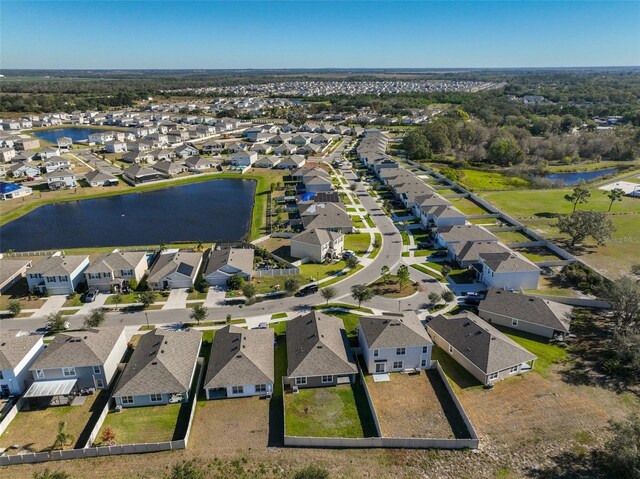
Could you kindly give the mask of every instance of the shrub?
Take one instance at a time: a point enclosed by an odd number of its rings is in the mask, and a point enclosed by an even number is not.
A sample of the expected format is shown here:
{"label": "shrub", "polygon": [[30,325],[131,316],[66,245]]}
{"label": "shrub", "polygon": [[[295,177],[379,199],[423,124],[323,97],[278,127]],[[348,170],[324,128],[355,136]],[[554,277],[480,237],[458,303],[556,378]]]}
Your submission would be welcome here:
{"label": "shrub", "polygon": [[314,465],[311,465],[299,470],[294,474],[293,479],[329,479],[330,477],[329,473],[327,470]]}

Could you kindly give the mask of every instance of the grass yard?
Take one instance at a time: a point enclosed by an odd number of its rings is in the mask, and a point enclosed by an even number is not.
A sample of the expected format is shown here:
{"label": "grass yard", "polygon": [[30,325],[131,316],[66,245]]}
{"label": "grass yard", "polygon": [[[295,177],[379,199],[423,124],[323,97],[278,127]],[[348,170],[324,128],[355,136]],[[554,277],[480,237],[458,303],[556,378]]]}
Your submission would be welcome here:
{"label": "grass yard", "polygon": [[525,257],[530,260],[534,262],[552,261],[559,260],[563,259],[557,255],[549,249],[544,247],[528,247],[526,248],[514,248],[514,251],[521,253]]}
{"label": "grass yard", "polygon": [[373,259],[375,259],[381,250],[383,242],[382,235],[379,233],[374,233],[374,244],[377,240],[379,246],[373,248],[372,252],[370,253],[369,254],[368,258]]}
{"label": "grass yard", "polygon": [[278,319],[287,318],[287,313],[281,312],[283,313],[276,313],[271,316],[271,319]]}
{"label": "grass yard", "polygon": [[115,433],[115,441],[119,444],[126,444],[167,441],[172,440],[177,423],[178,417],[182,404],[167,404],[169,405],[125,408],[120,412],[109,412],[98,435],[99,441],[103,431],[108,427],[112,428]]}
{"label": "grass yard", "polygon": [[[138,293],[128,293],[130,294],[121,295],[120,300],[117,304],[129,304],[136,303],[138,300]],[[111,295],[106,299],[105,304],[116,304],[114,300],[114,296]]]}
{"label": "grass yard", "polygon": [[346,333],[349,338],[353,338],[357,337],[357,328],[359,324],[359,319],[360,315],[352,312],[334,311],[327,311],[326,314],[337,317],[341,318],[343,322]]}
{"label": "grass yard", "polygon": [[461,170],[462,175],[460,183],[467,188],[472,191],[505,190],[512,190],[530,187],[530,182],[518,177],[510,177],[500,173],[467,169]]}
{"label": "grass yard", "polygon": [[454,389],[456,393],[461,390],[469,388],[482,388],[482,384],[471,374],[459,364],[441,348],[434,344],[432,351],[431,359],[439,362],[450,383]]}
{"label": "grass yard", "polygon": [[522,332],[517,332],[511,329],[493,325],[498,329],[521,346],[537,356],[539,358],[535,361],[534,370],[543,376],[547,376],[552,366],[557,363],[567,360],[568,354],[566,350],[554,344],[550,344],[546,339],[542,338]]}
{"label": "grass yard", "polygon": [[403,230],[400,232],[403,244],[404,245],[410,245],[409,233],[405,230]]}
{"label": "grass yard", "polygon": [[445,280],[444,279],[444,277],[440,274],[430,270],[421,265],[417,264],[412,264],[409,266],[421,272],[430,276],[439,281]]}
{"label": "grass yard", "polygon": [[425,242],[429,242],[431,238],[431,234],[425,230],[421,228],[416,228],[418,229],[413,229],[412,228],[411,233],[414,238],[414,243],[417,244]]}
{"label": "grass yard", "polygon": [[188,293],[187,300],[205,300],[207,296],[208,292],[209,291],[202,292],[195,290],[190,293]]}
{"label": "grass yard", "polygon": [[506,244],[513,243],[532,241],[533,240],[523,233],[519,231],[498,231],[496,232],[492,232],[495,236],[499,238],[499,240]]}
{"label": "grass yard", "polygon": [[306,280],[305,276],[301,274],[297,275],[268,276],[254,278],[252,281],[256,288],[256,294],[262,294],[279,291],[285,291],[285,281],[289,278],[295,279],[301,284],[305,284]]}
{"label": "grass yard", "polygon": [[448,276],[451,280],[457,284],[468,284],[472,283],[476,281],[476,272],[472,269],[465,269],[463,270],[459,269],[455,269],[450,272]]}
{"label": "grass yard", "polygon": [[449,198],[448,201],[450,201],[452,205],[459,209],[463,214],[468,215],[472,215],[485,214],[489,213],[489,212],[474,202],[466,198]]}
{"label": "grass yard", "polygon": [[298,394],[285,393],[285,419],[286,435],[292,436],[315,437],[344,437],[348,438],[369,437],[375,435],[375,429],[371,412],[369,408],[361,384],[341,385],[333,387],[300,389]]}
{"label": "grass yard", "polygon": [[339,261],[339,262],[327,264],[326,265],[322,264],[307,263],[300,266],[300,274],[306,278],[312,278],[316,281],[333,276],[334,276],[347,267],[345,261]]}
{"label": "grass yard", "polygon": [[357,255],[361,255],[365,254],[368,249],[370,245],[371,241],[369,233],[356,233],[352,234],[345,235],[345,249],[354,251]]}
{"label": "grass yard", "polygon": [[365,228],[367,227],[363,221],[361,217],[357,216],[351,216],[351,219],[353,223],[354,227],[359,229],[361,228]]}
{"label": "grass yard", "polygon": [[390,275],[386,280],[382,277],[370,284],[375,294],[381,296],[389,298],[401,298],[409,296],[418,291],[418,284],[410,280],[406,282],[403,288],[400,288],[400,284],[396,275]]}

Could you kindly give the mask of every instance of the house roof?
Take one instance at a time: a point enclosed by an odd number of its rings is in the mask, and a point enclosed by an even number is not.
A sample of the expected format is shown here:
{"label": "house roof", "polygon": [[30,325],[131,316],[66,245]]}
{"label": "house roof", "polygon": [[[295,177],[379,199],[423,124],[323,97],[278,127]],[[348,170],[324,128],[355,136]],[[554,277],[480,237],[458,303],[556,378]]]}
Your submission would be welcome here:
{"label": "house roof", "polygon": [[24,358],[29,351],[42,339],[42,335],[21,335],[19,336],[14,333],[4,332],[0,332],[0,371],[5,370],[14,370]]}
{"label": "house roof", "polygon": [[29,370],[61,368],[66,367],[79,367],[99,365],[104,364],[119,340],[124,329],[123,327],[105,327],[79,331],[67,332],[58,334],[34,363]]}
{"label": "house roof", "polygon": [[230,249],[213,250],[210,255],[204,275],[204,277],[218,270],[226,265],[228,265],[241,271],[247,274],[251,274],[253,271],[253,263],[255,250],[251,248],[228,248]]}
{"label": "house roof", "polygon": [[451,248],[459,261],[464,261],[479,262],[480,254],[493,253],[509,252],[508,248],[500,242],[488,241],[481,241],[477,242],[473,241],[469,241],[465,242],[452,243]]}
{"label": "house roof", "polygon": [[525,362],[537,359],[537,357],[471,312],[465,312],[458,315],[447,317],[439,315],[427,323],[428,331],[434,332],[441,337],[485,374],[489,374],[507,369]]}
{"label": "house roof", "polygon": [[314,229],[321,228],[328,229],[340,227],[352,227],[353,223],[348,213],[337,203],[314,203],[304,204],[300,203],[299,209],[303,225],[305,229]]}
{"label": "house roof", "polygon": [[488,291],[485,299],[479,303],[479,313],[482,318],[486,312],[514,319],[568,333],[570,326],[572,309],[570,306],[540,298],[493,288]]}
{"label": "house roof", "polygon": [[317,228],[315,229],[307,230],[292,237],[291,240],[304,243],[320,246],[336,240],[343,236],[344,234],[325,229]]}
{"label": "house roof", "polygon": [[233,325],[229,325],[217,331],[213,341],[212,348],[204,384],[204,389],[244,385],[273,383],[275,375],[274,370],[274,331],[270,329],[257,329],[247,330]]}
{"label": "house roof", "polygon": [[71,177],[75,178],[76,174],[73,172],[67,169],[61,169],[53,172],[47,173],[47,174],[43,176],[48,179],[51,178],[67,177]]}
{"label": "house roof", "polygon": [[402,347],[415,347],[433,344],[424,327],[417,316],[414,312],[406,312],[404,313],[386,313],[380,316],[362,316],[359,320],[361,330],[364,335],[369,348],[378,349]]}
{"label": "house roof", "polygon": [[187,277],[196,278],[197,270],[202,258],[202,254],[193,252],[178,252],[174,253],[167,253],[161,254],[149,272],[148,282],[158,282],[170,274],[177,272]]}
{"label": "house roof", "polygon": [[185,168],[179,163],[168,160],[164,160],[155,163],[152,165],[152,169],[165,173],[178,172],[183,170]]}
{"label": "house roof", "polygon": [[15,276],[18,271],[20,271],[27,266],[31,264],[31,260],[27,259],[0,259],[0,285],[2,285],[8,280]]}
{"label": "house roof", "polygon": [[146,256],[146,252],[112,252],[101,255],[93,261],[85,272],[86,273],[107,272],[119,270],[124,270],[135,269]]}
{"label": "house roof", "polygon": [[124,172],[128,175],[134,177],[139,177],[151,175],[157,176],[158,172],[152,169],[142,165],[138,164],[133,164],[125,169]]}
{"label": "house roof", "polygon": [[155,329],[141,337],[123,372],[113,395],[118,396],[134,396],[155,393],[178,393],[188,391],[200,348],[202,333],[196,330],[180,331],[170,331]]}
{"label": "house roof", "polygon": [[102,172],[98,169],[85,173],[85,179],[90,182],[98,181],[98,182],[102,181],[111,180],[117,180],[116,177],[110,174]]}
{"label": "house roof", "polygon": [[482,262],[495,273],[534,271],[540,271],[539,267],[529,260],[517,253],[512,251],[506,251],[508,252],[496,253],[480,253],[479,255]]}
{"label": "house roof", "polygon": [[212,158],[204,158],[198,155],[196,155],[185,159],[184,163],[189,166],[205,166],[214,164],[218,163],[218,159]]}
{"label": "house roof", "polygon": [[64,276],[70,274],[78,268],[82,263],[88,259],[88,256],[63,256],[59,254],[55,254],[35,264],[29,271],[30,274],[41,274],[45,276]]}
{"label": "house roof", "polygon": [[487,230],[479,226],[472,224],[466,224],[464,225],[456,225],[439,228],[437,232],[444,242],[448,244],[449,243],[473,241],[498,241],[498,238]]}
{"label": "house roof", "polygon": [[316,311],[300,316],[286,323],[288,372],[288,377],[300,377],[330,375],[351,374],[356,373],[357,369],[349,349],[343,324],[340,318],[323,314]]}

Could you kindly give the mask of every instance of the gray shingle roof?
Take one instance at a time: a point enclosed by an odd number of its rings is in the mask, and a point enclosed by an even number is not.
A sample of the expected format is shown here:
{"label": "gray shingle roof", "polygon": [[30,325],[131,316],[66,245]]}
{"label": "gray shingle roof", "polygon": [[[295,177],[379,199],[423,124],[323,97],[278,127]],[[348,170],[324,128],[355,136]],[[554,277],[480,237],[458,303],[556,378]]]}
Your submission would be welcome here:
{"label": "gray shingle roof", "polygon": [[434,332],[440,336],[485,374],[489,374],[507,369],[525,362],[537,359],[537,357],[471,312],[465,312],[458,315],[447,317],[439,315],[428,322],[428,331]]}
{"label": "gray shingle roof", "polygon": [[310,229],[323,228],[327,229],[338,228],[348,228],[354,225],[348,213],[337,203],[314,203],[306,204],[299,204],[299,209],[303,225],[305,229]]}
{"label": "gray shingle roof", "polygon": [[489,253],[509,252],[508,248],[500,242],[489,242],[483,241],[479,242],[470,241],[466,242],[462,242],[454,243],[451,248],[459,261],[463,261],[478,262],[480,258],[480,254]]}
{"label": "gray shingle roof", "polygon": [[345,330],[341,319],[314,311],[305,315],[298,316],[286,324],[288,371],[288,377],[303,377],[329,375],[352,374],[358,372],[347,343]]}
{"label": "gray shingle roof", "polygon": [[369,347],[373,349],[378,349],[404,347],[413,347],[433,344],[424,327],[417,316],[414,312],[398,313],[386,313],[380,316],[363,316],[359,318],[360,327]]}
{"label": "gray shingle roof", "polygon": [[149,282],[155,283],[161,280],[168,275],[179,270],[180,266],[183,264],[190,267],[188,274],[184,268],[181,273],[194,279],[197,273],[197,268],[200,263],[202,257],[202,253],[188,252],[178,252],[176,253],[169,253],[161,254],[150,271],[148,279]]}
{"label": "gray shingle roof", "polygon": [[251,248],[228,248],[230,249],[215,250],[211,251],[207,266],[204,275],[204,277],[216,271],[226,265],[229,265],[247,274],[252,274],[253,270],[253,263],[255,250]]}
{"label": "gray shingle roof", "polygon": [[114,396],[132,396],[156,393],[179,393],[188,391],[200,348],[202,333],[196,330],[182,331],[167,331],[156,329],[141,337],[122,375],[114,392]]}
{"label": "gray shingle roof", "polygon": [[84,331],[76,331],[57,334],[29,370],[69,367],[78,367],[100,365],[104,364],[123,332],[124,327],[107,327],[91,329]]}
{"label": "gray shingle roof", "polygon": [[485,299],[479,304],[479,313],[482,318],[484,313],[492,313],[512,319],[516,319],[560,331],[569,332],[572,308],[567,305],[518,293],[493,288],[488,291]]}
{"label": "gray shingle roof", "polygon": [[89,182],[103,182],[109,180],[117,180],[117,178],[110,174],[102,172],[96,169],[85,174],[85,179]]}
{"label": "gray shingle roof", "polygon": [[146,256],[146,252],[112,252],[101,255],[92,262],[85,272],[87,273],[106,272],[135,269],[138,265]]}
{"label": "gray shingle roof", "polygon": [[290,239],[303,243],[311,244],[319,246],[326,244],[330,242],[338,239],[342,236],[345,236],[341,233],[335,232],[329,230],[317,228],[318,229],[306,230]]}
{"label": "gray shingle roof", "polygon": [[534,263],[522,256],[512,251],[509,251],[501,253],[480,253],[479,255],[482,262],[488,266],[492,271],[497,273],[506,272],[537,271],[541,270]]}
{"label": "gray shingle roof", "polygon": [[88,259],[88,256],[70,256],[54,255],[35,264],[29,271],[29,273],[42,274],[46,276],[63,276],[71,273],[79,267],[81,263]]}
{"label": "gray shingle roof", "polygon": [[0,371],[5,370],[11,370],[16,368],[30,350],[34,347],[36,343],[42,339],[42,335],[22,335],[17,337],[15,333],[3,332],[0,335]]}
{"label": "gray shingle roof", "polygon": [[19,271],[32,262],[28,259],[2,259],[0,262],[0,285],[4,283],[11,278]]}
{"label": "gray shingle roof", "polygon": [[218,331],[215,335],[204,385],[205,389],[254,384],[266,384],[274,382],[274,331],[270,329],[261,329],[247,330],[232,325],[228,325]]}
{"label": "gray shingle roof", "polygon": [[498,238],[487,230],[477,225],[470,224],[468,225],[457,225],[440,228],[438,230],[438,234],[447,244],[451,243],[465,241],[463,242],[472,241],[498,241]]}

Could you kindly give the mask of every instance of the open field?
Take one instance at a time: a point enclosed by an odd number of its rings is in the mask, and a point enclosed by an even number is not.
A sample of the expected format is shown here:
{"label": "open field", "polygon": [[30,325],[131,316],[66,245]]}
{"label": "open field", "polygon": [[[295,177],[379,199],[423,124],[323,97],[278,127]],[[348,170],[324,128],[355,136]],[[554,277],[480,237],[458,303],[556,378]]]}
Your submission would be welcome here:
{"label": "open field", "polygon": [[521,178],[507,176],[501,173],[467,169],[460,170],[463,174],[460,183],[468,189],[472,191],[503,190],[511,190],[523,188],[530,186],[530,182]]}
{"label": "open field", "polygon": [[122,412],[109,412],[98,435],[98,442],[105,428],[111,427],[115,433],[115,441],[119,444],[126,444],[167,441],[172,439],[175,431],[179,412],[182,404],[169,404],[165,405],[127,408],[123,408]]}
{"label": "open field", "polygon": [[[591,240],[587,240],[583,246],[570,251],[604,274],[615,277],[628,272],[631,264],[638,261],[637,246],[640,240],[637,234],[640,229],[640,201],[629,197],[624,197],[621,202],[614,203],[610,217],[616,228],[611,241],[605,246],[598,246]],[[521,190],[516,193],[508,192],[493,192],[481,194],[483,197],[520,221],[526,226],[554,241],[564,243],[567,238],[559,233],[555,225],[557,214],[570,214],[573,206],[563,196],[572,192],[571,188],[561,188],[548,190]],[[587,205],[579,205],[578,209],[583,210],[608,211],[609,201],[604,192],[595,188],[590,188],[591,196]]]}
{"label": "open field", "polygon": [[489,213],[485,209],[478,205],[474,202],[466,198],[448,198],[448,200],[451,204],[457,208],[464,214],[469,215],[484,214]]}
{"label": "open field", "polygon": [[382,437],[445,438],[449,439],[470,437],[468,431],[442,383],[437,371],[424,371],[419,374],[413,375],[397,373],[390,373],[390,382],[374,382],[371,375],[366,375],[366,383],[380,423]]}

